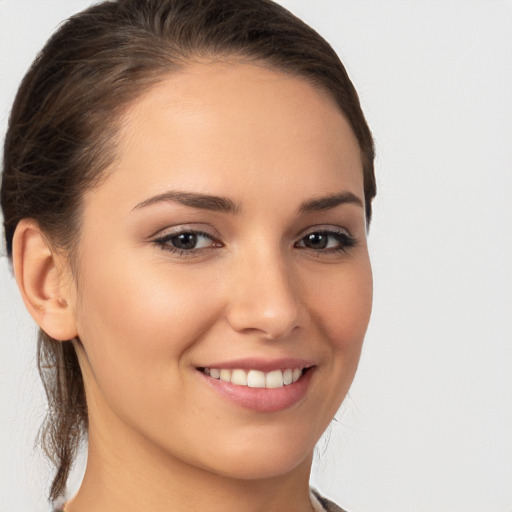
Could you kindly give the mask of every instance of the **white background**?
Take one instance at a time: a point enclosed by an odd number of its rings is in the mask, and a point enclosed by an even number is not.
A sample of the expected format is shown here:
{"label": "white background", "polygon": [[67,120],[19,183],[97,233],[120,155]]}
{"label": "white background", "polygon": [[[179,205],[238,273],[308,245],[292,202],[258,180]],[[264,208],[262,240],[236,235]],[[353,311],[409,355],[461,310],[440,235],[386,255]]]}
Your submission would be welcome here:
{"label": "white background", "polygon": [[[338,51],[356,85],[377,144],[378,195],[370,236],[375,278],[374,314],[367,336],[358,375],[341,413],[330,431],[330,442],[321,441],[312,480],[322,491],[352,512],[512,512],[512,196],[512,1],[505,0],[281,0],[288,7],[322,33]],[[0,260],[0,512],[32,512],[46,509],[42,489],[48,478],[47,469],[32,445],[45,406],[35,370],[35,329],[19,299],[3,250]],[[0,134],[3,139],[8,112],[18,83],[39,48],[62,19],[91,3],[86,0],[0,0]]]}

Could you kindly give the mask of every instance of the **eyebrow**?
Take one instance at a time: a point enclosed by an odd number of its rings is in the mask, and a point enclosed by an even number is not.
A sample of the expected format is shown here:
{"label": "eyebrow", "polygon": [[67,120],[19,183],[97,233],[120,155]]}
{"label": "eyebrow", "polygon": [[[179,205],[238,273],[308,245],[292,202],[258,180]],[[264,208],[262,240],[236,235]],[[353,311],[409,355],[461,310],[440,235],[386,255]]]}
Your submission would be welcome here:
{"label": "eyebrow", "polygon": [[[230,199],[225,197],[196,193],[176,191],[170,191],[154,196],[136,205],[133,210],[143,208],[161,202],[175,202],[189,207],[226,213],[236,214],[241,210],[240,206]],[[323,211],[331,209],[343,204],[354,204],[361,207],[364,207],[362,200],[357,196],[351,192],[347,191],[323,197],[314,198],[310,200],[303,202],[298,209],[298,213],[309,213]]]}
{"label": "eyebrow", "polygon": [[299,213],[307,213],[323,211],[331,209],[343,204],[353,204],[364,208],[363,201],[357,196],[351,192],[347,191],[343,191],[343,192],[323,197],[315,198],[302,203],[299,209]]}
{"label": "eyebrow", "polygon": [[210,195],[195,193],[175,191],[169,191],[150,198],[136,205],[133,209],[134,210],[149,206],[161,202],[175,202],[187,206],[200,209],[228,213],[239,213],[240,207],[230,199],[222,197]]}

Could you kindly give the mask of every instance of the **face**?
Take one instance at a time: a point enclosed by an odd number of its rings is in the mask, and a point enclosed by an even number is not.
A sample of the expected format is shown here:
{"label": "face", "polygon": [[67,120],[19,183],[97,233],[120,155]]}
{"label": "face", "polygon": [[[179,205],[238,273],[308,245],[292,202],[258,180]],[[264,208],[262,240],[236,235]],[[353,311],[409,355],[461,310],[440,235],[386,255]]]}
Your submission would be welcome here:
{"label": "face", "polygon": [[355,372],[371,308],[372,282],[366,239],[362,169],[359,147],[347,121],[327,95],[298,78],[243,63],[203,63],[171,76],[134,103],[124,117],[119,136],[118,157],[105,182],[85,195],[78,259],[78,299],[75,305],[76,327],[82,346],[77,346],[89,403],[91,443],[99,431],[108,438],[128,440],[122,449],[129,452],[143,446],[156,457],[223,475],[251,479],[287,473],[309,460],[315,444],[344,399]]}

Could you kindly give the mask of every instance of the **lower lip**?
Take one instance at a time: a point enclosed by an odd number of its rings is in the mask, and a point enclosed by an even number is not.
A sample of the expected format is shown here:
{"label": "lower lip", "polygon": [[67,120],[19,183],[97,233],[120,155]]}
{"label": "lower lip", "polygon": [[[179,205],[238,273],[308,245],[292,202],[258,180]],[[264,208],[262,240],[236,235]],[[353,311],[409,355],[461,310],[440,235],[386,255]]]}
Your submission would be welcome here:
{"label": "lower lip", "polygon": [[227,400],[241,407],[262,413],[268,413],[281,411],[289,408],[297,404],[303,400],[309,387],[314,370],[314,368],[309,368],[295,383],[277,388],[254,388],[236,385],[208,376],[200,371],[197,371],[207,384]]}

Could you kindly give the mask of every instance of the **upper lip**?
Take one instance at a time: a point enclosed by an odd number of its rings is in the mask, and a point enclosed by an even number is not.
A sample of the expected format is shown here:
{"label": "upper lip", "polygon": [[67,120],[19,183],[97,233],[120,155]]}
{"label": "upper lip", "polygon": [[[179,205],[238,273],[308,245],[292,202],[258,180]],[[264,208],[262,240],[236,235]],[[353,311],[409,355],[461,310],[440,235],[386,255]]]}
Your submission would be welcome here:
{"label": "upper lip", "polygon": [[265,372],[279,370],[300,368],[302,369],[314,366],[313,362],[304,359],[296,358],[264,359],[260,358],[243,358],[234,360],[209,363],[205,365],[198,366],[198,368],[234,369],[255,370],[259,370]]}

